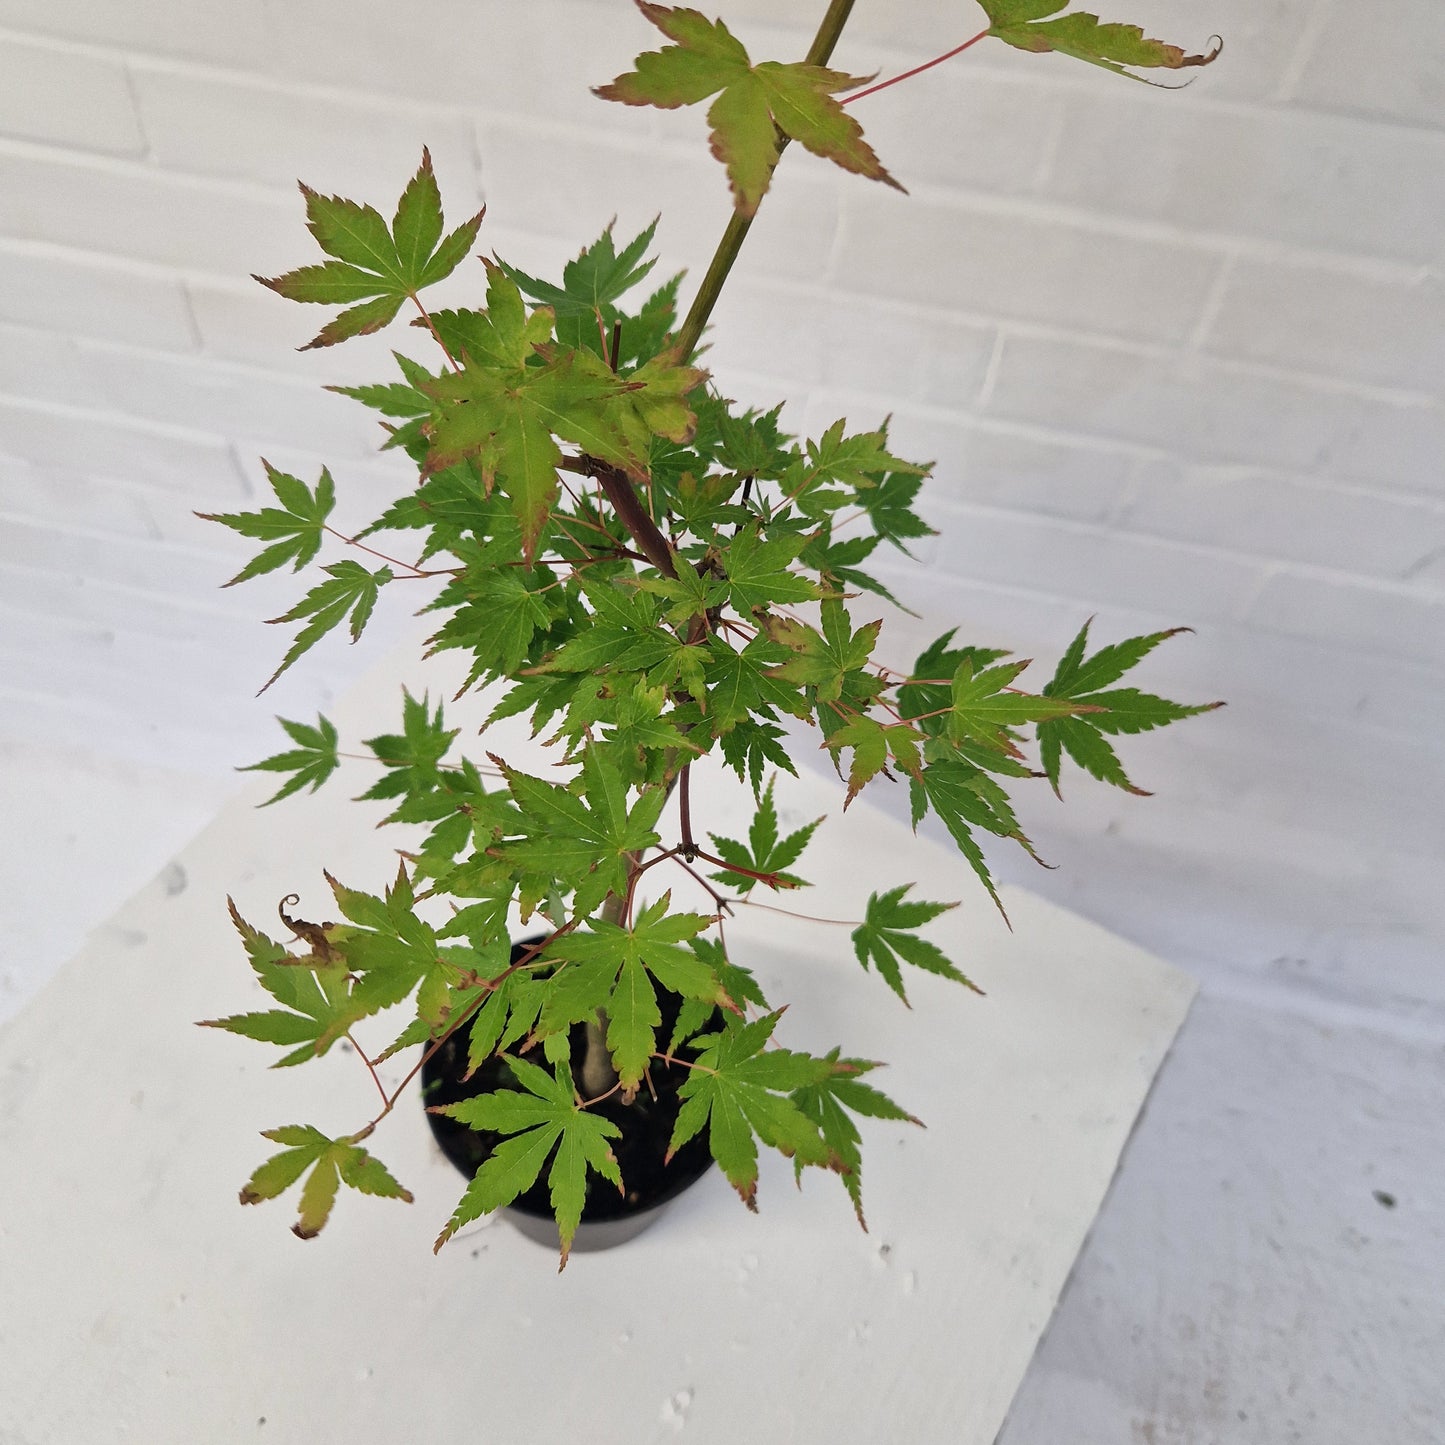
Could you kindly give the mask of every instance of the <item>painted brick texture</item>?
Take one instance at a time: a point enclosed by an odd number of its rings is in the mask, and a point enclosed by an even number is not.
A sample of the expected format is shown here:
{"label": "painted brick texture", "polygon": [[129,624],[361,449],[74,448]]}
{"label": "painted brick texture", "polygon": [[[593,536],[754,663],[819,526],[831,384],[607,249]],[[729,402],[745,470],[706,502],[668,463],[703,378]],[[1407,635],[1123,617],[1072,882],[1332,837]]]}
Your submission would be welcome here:
{"label": "painted brick texture", "polygon": [[[1224,696],[1312,739],[1326,773],[1370,749],[1407,746],[1438,760],[1445,601],[1445,112],[1438,5],[1408,0],[1370,34],[1322,0],[1138,0],[1129,16],[1196,46],[1223,33],[1226,55],[1182,94],[1162,95],[1063,60],[983,45],[856,110],[909,197],[844,176],[793,148],[721,306],[710,364],[728,393],[762,404],[785,399],[794,428],[892,416],[897,447],[939,464],[927,507],[940,533],[888,576],[922,619],[889,618],[899,654],[956,622],[1047,660],[1091,613],[1102,630],[1190,623],[1199,635],[1158,659],[1154,678],[1194,697]],[[379,378],[407,331],[326,354],[296,352],[318,320],[248,281],[311,259],[293,179],[387,204],[429,143],[453,214],[487,200],[486,243],[533,270],[552,270],[613,217],[626,234],[660,214],[661,265],[701,273],[728,209],[699,115],[607,107],[586,92],[627,65],[652,34],[625,0],[417,0],[401,25],[391,0],[244,0],[227,7],[155,0],[0,1],[0,64],[13,79],[0,100],[0,591],[6,672],[0,730],[77,738],[94,753],[153,760],[172,705],[185,715],[164,763],[210,775],[270,744],[269,708],[218,720],[222,677],[264,678],[277,650],[262,597],[213,592],[240,553],[189,516],[255,495],[258,453],[304,472],[331,464],[358,522],[400,481],[367,414],[319,385]],[[1249,750],[1257,727],[1203,739],[1158,749],[1157,792],[1223,811],[1239,789],[1283,828],[1297,787]],[[837,62],[892,74],[967,37],[957,0],[860,5]],[[813,0],[732,0],[718,7],[759,53],[800,54],[819,7]],[[1372,789],[1381,814],[1419,792],[1402,768]],[[339,647],[325,664],[329,687],[356,661]]]}

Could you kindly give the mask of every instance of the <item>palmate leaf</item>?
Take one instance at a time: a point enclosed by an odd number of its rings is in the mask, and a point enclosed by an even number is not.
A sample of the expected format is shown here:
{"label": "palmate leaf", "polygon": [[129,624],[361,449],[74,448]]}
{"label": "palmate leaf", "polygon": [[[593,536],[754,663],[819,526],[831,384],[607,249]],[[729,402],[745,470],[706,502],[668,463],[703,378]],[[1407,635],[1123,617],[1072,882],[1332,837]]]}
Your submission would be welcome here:
{"label": "palmate leaf", "polygon": [[756,799],[761,793],[763,776],[769,764],[797,777],[797,771],[783,744],[786,734],[783,729],[771,723],[743,720],[721,736],[720,743],[725,763],[736,773],[740,781],[749,782]]}
{"label": "palmate leaf", "polygon": [[294,1066],[325,1054],[361,1015],[353,1001],[347,967],[339,962],[326,966],[313,959],[294,959],[281,944],[260,933],[242,918],[233,901],[227,898],[231,919],[244,943],[248,958],[260,984],[282,1008],[201,1021],[200,1026],[217,1028],[251,1039],[293,1048],[272,1067]]}
{"label": "palmate leaf", "polygon": [[1148,796],[1131,782],[1106,735],[1140,733],[1219,708],[1223,702],[1189,706],[1131,688],[1109,687],[1163,642],[1187,629],[1176,628],[1136,637],[1101,649],[1091,657],[1086,655],[1090,622],[1086,622],[1063,656],[1052,680],[1043,688],[1044,695],[1071,701],[1081,714],[1039,723],[1040,762],[1057,795],[1060,791],[1060,768],[1064,752],[1094,778],[1133,794]]}
{"label": "palmate leaf", "polygon": [[752,63],[746,50],[721,21],[710,21],[696,10],[637,1],[639,10],[674,43],[636,58],[636,69],[595,90],[602,99],[673,109],[717,96],[708,113],[713,154],[726,165],[738,212],[751,217],[767,189],[779,152],[779,133],[851,171],[899,187],[863,138],[860,125],[833,99],[835,93],[857,88],[868,80],[810,64]]}
{"label": "palmate leaf", "polygon": [[278,717],[278,722],[298,747],[244,767],[240,771],[267,771],[293,774],[279,790],[260,806],[267,806],[288,796],[309,785],[311,791],[316,791],[339,766],[338,734],[334,725],[323,716],[319,716],[317,728]]}
{"label": "palmate leaf", "polygon": [[439,783],[439,766],[460,730],[445,728],[442,703],[438,703],[433,714],[427,695],[417,700],[404,688],[402,733],[381,735],[365,740],[365,745],[388,771],[360,797],[365,800],[390,798],[431,792]]}
{"label": "palmate leaf", "polygon": [[[825,1142],[844,1164],[839,1174],[852,1202],[860,1226],[867,1229],[861,1198],[861,1138],[851,1115],[908,1122],[923,1127],[920,1121],[871,1085],[862,1081],[862,1076],[880,1066],[872,1061],[839,1057],[840,1050],[835,1048],[824,1059],[833,1071],[820,1081],[794,1091],[791,1097],[800,1110],[819,1127]],[[802,1164],[795,1160],[795,1174],[801,1177]]]}
{"label": "palmate leaf", "polygon": [[338,197],[325,197],[303,184],[309,228],[322,249],[333,259],[272,278],[254,277],[263,285],[295,301],[349,306],[301,350],[323,347],[378,330],[393,321],[403,302],[451,274],[471,250],[484,214],[484,210],[443,238],[444,224],[440,196],[428,151],[423,151],[421,167],[403,192],[391,227],[374,208]]}
{"label": "palmate leaf", "polygon": [[462,963],[472,964],[479,961],[471,949],[443,949],[432,926],[416,916],[414,891],[403,860],[384,898],[348,888],[328,873],[326,877],[342,913],[352,926],[335,929],[333,947],[350,973],[360,976],[351,988],[351,1005],[354,1017],[369,1015],[399,1003],[414,993],[417,1016],[433,1028],[441,1024],[453,1000],[453,990],[463,982]]}
{"label": "palmate leaf", "polygon": [[604,1009],[608,1019],[607,1044],[626,1097],[636,1090],[656,1048],[656,1031],[662,1021],[653,981],[684,998],[695,999],[711,1007],[737,1007],[704,957],[685,946],[713,922],[708,916],[692,913],[669,913],[670,894],[641,910],[628,928],[594,917],[586,930],[569,933],[552,944],[548,954],[567,964],[550,982],[538,1031],[544,1036],[558,1034]]}
{"label": "palmate leaf", "polygon": [[984,748],[1010,755],[1017,751],[1012,730],[1027,724],[1089,711],[1091,705],[1051,694],[1037,696],[1014,689],[1012,684],[1030,663],[1026,660],[976,669],[973,657],[965,657],[956,666],[951,687],[951,706],[947,717],[948,735],[956,740],[970,740]]}
{"label": "palmate leaf", "polygon": [[249,538],[267,541],[268,545],[224,586],[228,587],[291,564],[297,572],[317,555],[335,499],[334,482],[328,470],[323,470],[314,492],[298,479],[275,469],[263,459],[262,463],[281,508],[268,507],[252,513],[224,514],[195,514],[203,519],[217,522]]}
{"label": "palmate leaf", "polygon": [[740,530],[728,547],[724,561],[729,597],[733,607],[744,615],[772,604],[786,605],[815,599],[820,594],[817,585],[789,569],[808,540],[800,536],[784,536],[765,541],[755,529]]}
{"label": "palmate leaf", "polygon": [[759,1141],[801,1164],[840,1169],[845,1163],[824,1137],[820,1127],[789,1097],[792,1092],[823,1082],[833,1072],[830,1061],[768,1045],[782,1011],[777,1011],[757,1020],[693,1040],[698,1060],[680,1089],[682,1104],[669,1148],[669,1156],[707,1125],[710,1149],[724,1174],[750,1209],[755,1210]]}
{"label": "palmate leaf", "polygon": [[391,581],[394,575],[385,565],[373,573],[353,560],[347,559],[323,568],[329,579],[310,590],[300,603],[282,616],[267,620],[274,625],[305,620],[305,625],[295,639],[280,665],[260,690],[264,692],[301,656],[329,632],[344,622],[348,622],[353,643],[358,640],[373,611],[380,587]]}
{"label": "palmate leaf", "polygon": [[623,1183],[615,1156],[606,1141],[622,1133],[616,1124],[579,1106],[568,1070],[559,1064],[552,1074],[520,1058],[509,1058],[509,1065],[521,1089],[504,1089],[436,1109],[472,1128],[513,1136],[496,1148],[478,1171],[433,1247],[436,1252],[465,1224],[510,1203],[535,1183],[549,1158],[553,1159],[548,1181],[561,1243],[560,1269],[565,1268],[586,1199],[588,1172],[595,1172],[622,1190]]}
{"label": "palmate leaf", "polygon": [[692,433],[695,417],[682,398],[705,378],[703,371],[677,365],[669,354],[653,359],[629,377],[621,377],[599,356],[588,350],[548,347],[556,320],[550,307],[540,307],[528,313],[517,281],[500,267],[490,262],[487,310],[435,321],[452,329],[452,345],[462,351],[463,369],[425,384],[441,409],[425,429],[430,443],[424,470],[429,474],[467,460],[475,462],[486,490],[498,485],[511,501],[520,526],[524,557],[532,560],[561,490],[557,473],[563,459],[557,438],[579,447],[585,455],[619,468],[638,482],[647,479],[652,439],[658,435],[684,442]]}
{"label": "palmate leaf", "polygon": [[291,1231],[303,1240],[316,1237],[328,1220],[341,1183],[366,1194],[412,1202],[413,1195],[400,1185],[380,1162],[355,1143],[354,1136],[333,1140],[313,1127],[291,1125],[261,1132],[263,1137],[287,1147],[258,1167],[240,1193],[241,1204],[255,1204],[278,1196],[310,1170],[301,1194],[299,1216]]}
{"label": "palmate leaf", "polygon": [[951,963],[936,945],[918,935],[915,930],[958,905],[954,903],[933,903],[904,900],[913,885],[907,884],[869,898],[864,921],[851,935],[857,958],[866,970],[873,963],[883,978],[906,1004],[907,1000],[899,960],[950,979],[978,992],[975,985]]}
{"label": "palmate leaf", "polygon": [[923,759],[920,749],[925,736],[908,723],[882,723],[870,716],[859,716],[828,734],[825,745],[837,762],[843,748],[850,748],[853,753],[844,805],[845,810],[868,782],[886,769],[890,761],[902,771],[916,778],[922,775]]}
{"label": "palmate leaf", "polygon": [[[778,886],[792,888],[807,886],[804,880],[786,871],[797,861],[823,819],[819,818],[784,837],[779,836],[777,812],[773,797],[775,780],[770,780],[760,797],[746,845],[730,838],[710,835],[718,855],[727,863],[776,878]],[[741,894],[747,894],[760,881],[744,873],[725,871],[712,874],[713,879]]]}
{"label": "palmate leaf", "polygon": [[[633,334],[646,326],[643,318],[623,318],[615,303],[651,273],[656,259],[646,257],[657,227],[656,220],[618,252],[610,224],[599,239],[564,266],[561,286],[531,276],[504,263],[504,269],[528,297],[550,307],[555,314],[558,338],[572,347],[584,347],[605,357],[610,349],[613,324],[621,320],[624,334],[619,339],[619,361],[631,357]],[[659,304],[664,299],[656,294],[643,309]]]}
{"label": "palmate leaf", "polygon": [[527,837],[494,850],[496,856],[528,873],[560,881],[575,892],[575,911],[585,916],[599,906],[608,893],[624,893],[631,856],[660,842],[655,827],[667,797],[663,787],[645,789],[629,809],[626,786],[618,769],[601,748],[591,744],[585,752],[582,779],[586,801],[568,788],[519,772],[495,757],[521,815],[520,828]]}
{"label": "palmate leaf", "polygon": [[1181,47],[1145,37],[1139,25],[1102,23],[1097,15],[1076,11],[1059,16],[1072,0],[978,0],[992,22],[990,34],[1021,50],[1036,52],[1057,51],[1139,81],[1126,67],[1178,69],[1208,65],[1219,56],[1221,46],[1217,43],[1205,54],[1188,54]]}
{"label": "palmate leaf", "polygon": [[793,654],[782,665],[772,669],[771,676],[798,685],[815,687],[818,701],[824,703],[839,699],[849,675],[860,672],[870,659],[881,628],[881,620],[866,624],[854,631],[847,610],[840,601],[830,599],[823,602],[821,610],[822,631],[788,617],[770,616],[766,618],[766,631],[770,639]]}
{"label": "palmate leaf", "polygon": [[[915,828],[930,807],[945,825],[965,859],[987,890],[1007,923],[1007,917],[994,880],[974,831],[978,827],[997,833],[1003,821],[978,790],[978,779],[986,777],[982,770],[954,759],[933,761],[925,768],[921,777],[910,784],[913,823]],[[1004,836],[1022,838],[1015,828]]]}

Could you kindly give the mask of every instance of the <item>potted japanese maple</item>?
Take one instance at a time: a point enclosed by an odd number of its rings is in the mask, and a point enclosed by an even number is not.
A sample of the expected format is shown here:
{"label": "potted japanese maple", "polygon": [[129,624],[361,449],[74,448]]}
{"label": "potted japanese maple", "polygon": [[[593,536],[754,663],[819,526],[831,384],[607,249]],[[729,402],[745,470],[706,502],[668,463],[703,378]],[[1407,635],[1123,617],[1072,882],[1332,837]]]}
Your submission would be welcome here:
{"label": "potted japanese maple", "polygon": [[[415,462],[418,481],[355,538],[332,532],[333,480],[324,470],[314,485],[267,467],[277,505],[213,519],[265,545],[232,582],[313,562],[332,539],[344,549],[281,622],[299,626],[277,674],[343,624],[354,638],[408,578],[436,616],[431,652],[459,652],[490,720],[524,714],[556,755],[546,779],[493,752],[467,755],[440,702],[407,695],[400,730],[364,742],[381,771],[366,794],[408,831],[393,886],[377,897],[328,876],[342,922],[311,922],[288,897],[280,911],[289,938],[273,941],[231,910],[256,975],[277,1006],[208,1023],[282,1048],[290,1066],[350,1041],[383,1097],[375,1116],[341,1138],[304,1125],[266,1131],[280,1147],[241,1190],[246,1204],[274,1197],[304,1176],[296,1234],[315,1236],[343,1183],[371,1195],[411,1197],[364,1145],[420,1073],[439,1138],[471,1178],[436,1247],[474,1218],[523,1200],[553,1216],[564,1263],[583,1220],[631,1221],[714,1161],[752,1207],[760,1143],[841,1179],[861,1217],[858,1115],[909,1120],[866,1076],[876,1067],[837,1048],[822,1056],[782,1046],[781,1006],[726,949],[719,921],[753,890],[790,891],[812,826],[783,834],[773,794],[807,728],[838,765],[844,809],[867,786],[907,787],[915,823],[933,812],[997,904],[982,841],[989,835],[1025,846],[1009,790],[1045,778],[1057,791],[1065,756],[1099,780],[1134,792],[1111,741],[1204,712],[1119,684],[1169,631],[1091,649],[1087,623],[1042,687],[1023,685],[1026,662],[947,632],[903,671],[879,663],[881,623],[855,620],[848,602],[886,589],[866,569],[878,547],[903,549],[930,530],[913,505],[929,469],[894,455],[884,425],[838,422],[813,441],[788,436],[777,412],[737,407],[697,360],[706,324],[786,147],[793,141],[861,176],[894,185],[848,105],[887,86],[827,68],[853,1],[832,0],[804,60],[756,63],[720,19],[638,1],[667,43],[595,93],[605,101],[670,108],[706,102],[712,152],[724,164],[736,207],[709,269],[680,317],[681,277],[648,289],[650,229],[620,247],[609,229],[550,282],[488,256],[475,308],[430,311],[421,296],[477,250],[482,214],[448,231],[428,155],[388,221],[373,208],[303,188],[309,227],[326,259],[263,283],[290,300],[342,306],[309,345],[330,346],[410,316],[429,352],[397,355],[396,378],[339,390],[381,413],[391,447]],[[1025,51],[1060,51],[1117,72],[1211,61],[1049,0],[983,0],[990,24],[958,51],[992,36]],[[953,904],[915,899],[906,885],[875,892],[850,926],[853,953],[901,997],[906,966],[969,983],[923,928]],[[292,745],[254,767],[285,776],[272,801],[323,784],[338,766],[342,740],[328,719],[282,722]],[[691,783],[694,763],[718,755],[754,801],[746,839],[711,836]],[[402,1007],[408,1021],[362,1052],[357,1027]],[[382,1086],[376,1064],[405,1051],[412,1064],[400,1088]],[[675,906],[671,880],[701,887],[705,908]]]}

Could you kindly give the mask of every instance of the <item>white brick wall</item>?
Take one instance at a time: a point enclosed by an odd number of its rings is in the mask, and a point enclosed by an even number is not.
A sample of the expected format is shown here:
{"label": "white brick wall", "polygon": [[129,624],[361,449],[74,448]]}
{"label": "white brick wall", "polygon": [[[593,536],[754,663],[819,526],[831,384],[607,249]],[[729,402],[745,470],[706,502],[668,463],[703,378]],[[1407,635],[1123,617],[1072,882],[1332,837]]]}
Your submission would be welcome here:
{"label": "white brick wall", "polygon": [[[1192,623],[1201,634],[1156,665],[1184,693],[1260,701],[1325,731],[1344,761],[1371,729],[1432,745],[1445,676],[1439,620],[1445,589],[1445,279],[1443,273],[1445,125],[1436,6],[1411,2],[1377,36],[1317,0],[1205,0],[1186,15],[1161,0],[1139,0],[1129,15],[1196,44],[1224,33],[1225,57],[1182,94],[1161,95],[1070,63],[984,45],[856,110],[909,197],[845,177],[793,148],[719,312],[712,364],[729,391],[758,402],[786,396],[795,427],[893,414],[896,444],[940,463],[927,504],[942,534],[920,550],[927,572],[889,574],[926,617],[892,624],[900,648],[963,615],[1045,658],[1093,611],[1109,626]],[[722,177],[703,149],[700,117],[605,106],[586,94],[650,41],[627,0],[419,0],[402,26],[384,0],[249,0],[227,7],[116,0],[55,6],[0,0],[0,578],[11,692],[66,706],[64,629],[109,629],[137,680],[136,716],[111,719],[98,749],[145,753],[165,719],[139,637],[220,650],[239,677],[263,675],[276,646],[260,597],[209,591],[244,550],[188,515],[255,493],[258,453],[307,472],[330,463],[357,521],[397,483],[368,414],[317,385],[383,374],[390,337],[324,354],[295,352],[316,319],[248,281],[310,256],[293,178],[389,204],[427,142],[454,215],[486,197],[490,243],[533,268],[553,268],[615,215],[623,232],[662,212],[663,264],[700,270],[728,213]],[[952,0],[862,2],[837,61],[890,74],[964,38],[975,16]],[[796,53],[817,16],[814,0],[736,0],[721,8],[754,48]],[[1159,790],[1185,795],[1191,758],[1183,748]],[[208,772],[238,759],[202,744],[189,762]],[[241,726],[265,747],[268,709],[259,704]],[[1253,787],[1289,806],[1261,766]],[[62,630],[26,641],[30,616]]]}

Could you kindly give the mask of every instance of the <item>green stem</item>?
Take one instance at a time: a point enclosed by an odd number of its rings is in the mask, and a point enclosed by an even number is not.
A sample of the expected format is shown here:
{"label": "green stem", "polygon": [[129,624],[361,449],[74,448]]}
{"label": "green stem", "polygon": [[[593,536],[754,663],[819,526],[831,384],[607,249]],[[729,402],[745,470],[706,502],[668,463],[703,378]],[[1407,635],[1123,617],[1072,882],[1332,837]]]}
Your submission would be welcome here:
{"label": "green stem", "polygon": [[[753,217],[734,211],[719,243],[678,337],[683,359],[690,358],[695,351],[729,274],[752,224]],[[805,63],[817,66],[827,65],[856,0],[832,0],[806,56]],[[769,173],[769,182],[789,139],[780,134],[777,153]]]}

